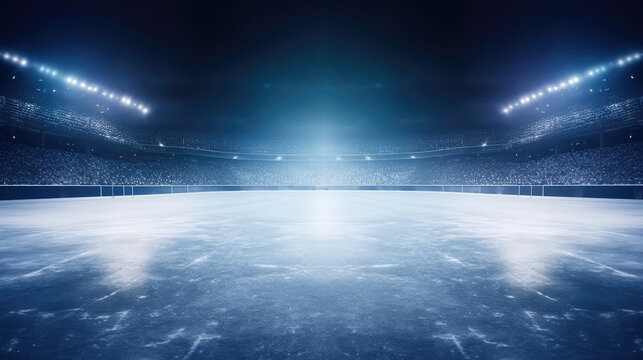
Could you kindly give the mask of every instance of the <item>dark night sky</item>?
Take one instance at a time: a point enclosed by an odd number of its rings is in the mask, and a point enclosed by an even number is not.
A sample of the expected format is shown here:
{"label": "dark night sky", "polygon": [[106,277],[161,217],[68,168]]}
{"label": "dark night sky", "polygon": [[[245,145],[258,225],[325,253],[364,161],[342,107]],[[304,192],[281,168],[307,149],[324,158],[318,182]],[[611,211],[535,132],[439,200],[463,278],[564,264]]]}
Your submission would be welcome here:
{"label": "dark night sky", "polygon": [[0,18],[0,47],[53,65],[146,100],[154,110],[148,121],[160,124],[213,129],[222,132],[240,130],[366,131],[424,131],[441,128],[488,125],[500,120],[499,108],[515,96],[584,68],[641,49],[643,1],[575,1],[501,2],[487,1],[432,4],[428,1],[412,3],[393,1],[388,3],[311,1],[281,2],[161,3],[137,4],[125,2],[11,2],[3,3]]}

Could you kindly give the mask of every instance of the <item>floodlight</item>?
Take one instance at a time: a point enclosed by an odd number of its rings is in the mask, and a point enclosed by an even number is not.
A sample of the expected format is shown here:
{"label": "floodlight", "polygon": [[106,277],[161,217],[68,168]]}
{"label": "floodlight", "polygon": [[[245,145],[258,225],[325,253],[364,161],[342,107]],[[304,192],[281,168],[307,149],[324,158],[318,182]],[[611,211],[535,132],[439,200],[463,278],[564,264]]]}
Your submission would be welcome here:
{"label": "floodlight", "polygon": [[620,66],[624,65],[624,61],[621,59],[618,60],[618,65]]}
{"label": "floodlight", "polygon": [[277,160],[279,161],[282,160],[282,156],[277,156],[276,159]]}
{"label": "floodlight", "polygon": [[3,56],[5,60],[6,58],[6,60],[10,59],[10,55],[9,53],[5,53]]}
{"label": "floodlight", "polygon": [[28,63],[26,59],[22,59],[20,62],[20,65],[24,67],[25,65],[26,67]]}
{"label": "floodlight", "polygon": [[411,155],[411,159],[416,159],[415,155]]}

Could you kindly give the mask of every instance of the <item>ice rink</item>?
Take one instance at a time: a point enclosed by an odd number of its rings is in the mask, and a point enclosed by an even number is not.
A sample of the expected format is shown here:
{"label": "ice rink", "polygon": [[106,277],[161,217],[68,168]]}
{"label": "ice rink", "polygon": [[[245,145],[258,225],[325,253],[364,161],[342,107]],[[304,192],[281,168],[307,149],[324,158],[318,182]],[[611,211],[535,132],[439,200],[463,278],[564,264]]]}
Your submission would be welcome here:
{"label": "ice rink", "polygon": [[202,359],[232,358],[371,359],[409,358],[418,359],[568,359],[643,358],[643,201],[527,197],[417,192],[358,191],[268,191],[264,192],[233,192],[133,197],[6,201],[0,203],[0,359]]}

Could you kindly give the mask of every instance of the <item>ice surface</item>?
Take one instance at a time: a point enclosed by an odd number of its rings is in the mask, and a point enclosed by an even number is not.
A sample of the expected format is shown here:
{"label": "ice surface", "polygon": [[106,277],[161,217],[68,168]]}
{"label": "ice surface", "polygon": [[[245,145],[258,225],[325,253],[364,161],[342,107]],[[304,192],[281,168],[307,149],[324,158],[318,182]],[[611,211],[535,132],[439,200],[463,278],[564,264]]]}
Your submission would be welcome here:
{"label": "ice surface", "polygon": [[183,359],[214,358],[450,358],[503,358],[522,359],[641,358],[643,354],[643,201],[545,198],[440,193],[365,191],[267,192],[236,192],[109,198],[6,201],[0,203],[0,358],[96,358],[103,359],[168,358]]}

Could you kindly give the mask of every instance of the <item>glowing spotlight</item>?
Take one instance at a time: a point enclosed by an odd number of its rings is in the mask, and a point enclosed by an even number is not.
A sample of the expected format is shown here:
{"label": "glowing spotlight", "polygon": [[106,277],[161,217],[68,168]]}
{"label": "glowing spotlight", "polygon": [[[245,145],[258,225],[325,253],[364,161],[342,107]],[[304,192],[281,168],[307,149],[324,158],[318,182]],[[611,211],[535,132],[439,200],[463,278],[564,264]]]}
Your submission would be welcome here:
{"label": "glowing spotlight", "polygon": [[3,56],[4,59],[6,60],[10,59],[10,55],[9,53],[5,53]]}
{"label": "glowing spotlight", "polygon": [[26,59],[22,59],[20,62],[20,65],[24,67],[25,65],[26,67],[28,63]]}
{"label": "glowing spotlight", "polygon": [[12,59],[13,62],[18,62],[19,60],[20,59],[16,56],[15,55]]}
{"label": "glowing spotlight", "polygon": [[630,56],[626,57],[626,61],[629,62],[633,61],[632,60],[632,58],[633,57]]}
{"label": "glowing spotlight", "polygon": [[107,92],[103,91],[102,94],[103,96],[107,96]]}
{"label": "glowing spotlight", "polygon": [[51,73],[52,76],[56,76],[57,75],[57,71],[55,70],[54,69]]}
{"label": "glowing spotlight", "polygon": [[579,78],[575,76],[574,78],[573,76],[573,79],[574,83],[578,83],[579,82]]}
{"label": "glowing spotlight", "polygon": [[508,108],[504,108],[502,111],[505,113],[508,113],[509,111],[509,109]]}
{"label": "glowing spotlight", "polygon": [[547,90],[548,92],[552,92],[552,88],[550,87],[548,87]]}
{"label": "glowing spotlight", "polygon": [[42,65],[40,68],[41,73],[42,72],[46,70],[45,69]]}
{"label": "glowing spotlight", "polygon": [[159,143],[160,148],[161,147],[164,147],[164,144],[163,143]]}
{"label": "glowing spotlight", "polygon": [[278,161],[282,160],[282,156],[277,156],[276,159]]}
{"label": "glowing spotlight", "polygon": [[543,96],[543,92],[539,92],[538,95],[539,96]]}
{"label": "glowing spotlight", "polygon": [[485,147],[487,146],[487,143],[485,142],[480,146]]}
{"label": "glowing spotlight", "polygon": [[416,159],[415,155],[411,155],[411,159]]}
{"label": "glowing spotlight", "polygon": [[81,88],[85,88],[86,86],[87,85],[83,82],[81,82],[80,85]]}
{"label": "glowing spotlight", "polygon": [[588,71],[588,75],[591,76],[595,75],[594,74],[594,72],[595,71],[592,70]]}
{"label": "glowing spotlight", "polygon": [[144,114],[147,114],[149,110],[147,109],[149,108],[143,108],[142,111]]}
{"label": "glowing spotlight", "polygon": [[618,60],[618,65],[621,66],[625,65],[624,64],[624,61],[621,59]]}
{"label": "glowing spotlight", "polygon": [[239,157],[235,155],[234,157],[233,155],[233,159],[237,160],[238,158]]}
{"label": "glowing spotlight", "polygon": [[558,89],[558,86],[554,86],[553,89],[554,91],[558,91],[559,87]]}
{"label": "glowing spotlight", "polygon": [[110,94],[109,97],[111,99],[115,98],[114,97],[114,94]]}
{"label": "glowing spotlight", "polygon": [[368,160],[372,160],[370,156],[366,156],[365,159]]}
{"label": "glowing spotlight", "polygon": [[565,88],[566,84],[565,82],[561,82],[559,86],[561,87],[559,88]]}
{"label": "glowing spotlight", "polygon": [[77,85],[78,83],[79,82],[75,79],[72,79],[72,85]]}

